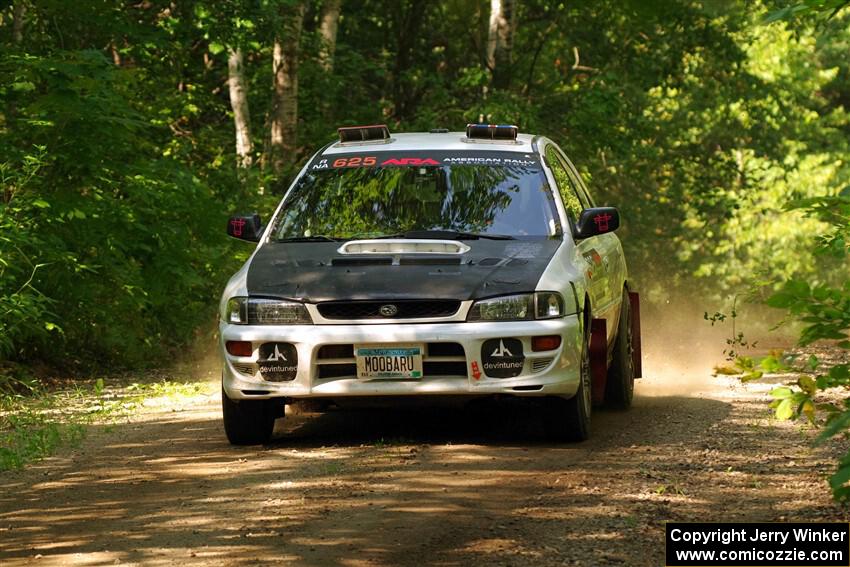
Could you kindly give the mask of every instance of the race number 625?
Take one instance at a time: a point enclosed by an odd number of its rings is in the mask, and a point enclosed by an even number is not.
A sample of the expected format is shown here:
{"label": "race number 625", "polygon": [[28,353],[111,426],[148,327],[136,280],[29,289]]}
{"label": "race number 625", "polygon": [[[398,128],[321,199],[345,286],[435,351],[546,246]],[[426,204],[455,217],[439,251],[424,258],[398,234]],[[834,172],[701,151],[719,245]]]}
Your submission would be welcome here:
{"label": "race number 625", "polygon": [[376,165],[376,158],[373,156],[366,157],[337,158],[332,165],[334,168],[351,167],[359,167],[363,166],[368,167]]}

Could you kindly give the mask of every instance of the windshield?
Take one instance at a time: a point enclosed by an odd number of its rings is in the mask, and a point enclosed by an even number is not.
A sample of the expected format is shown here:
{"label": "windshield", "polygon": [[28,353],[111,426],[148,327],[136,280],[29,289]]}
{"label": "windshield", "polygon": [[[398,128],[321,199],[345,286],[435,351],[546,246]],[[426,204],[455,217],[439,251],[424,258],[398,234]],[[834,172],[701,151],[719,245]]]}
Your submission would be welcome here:
{"label": "windshield", "polygon": [[[559,233],[554,199],[538,163],[528,161],[529,165],[498,165],[446,164],[446,160],[402,158],[381,161],[369,157],[357,159],[374,167],[341,167],[322,169],[308,169],[288,196],[274,227],[273,238],[280,240],[293,239],[337,239],[399,237],[414,232],[419,236],[426,231],[458,233],[458,237],[481,237],[546,238]],[[346,163],[345,158],[337,158],[334,163]]]}

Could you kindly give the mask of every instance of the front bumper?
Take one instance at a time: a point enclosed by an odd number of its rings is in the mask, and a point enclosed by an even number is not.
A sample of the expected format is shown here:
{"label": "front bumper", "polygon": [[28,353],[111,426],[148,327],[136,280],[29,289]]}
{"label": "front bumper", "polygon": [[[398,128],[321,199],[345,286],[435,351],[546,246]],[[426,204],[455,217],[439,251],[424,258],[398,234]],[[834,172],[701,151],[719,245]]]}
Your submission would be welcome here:
{"label": "front bumper", "polygon": [[[331,399],[345,397],[456,395],[572,396],[576,394],[580,382],[581,330],[578,317],[574,315],[562,319],[538,321],[498,322],[409,323],[405,324],[258,326],[220,323],[220,351],[223,356],[223,388],[230,399],[258,399],[276,397],[299,399]],[[422,378],[414,380],[360,380],[352,373],[329,372],[330,365],[337,369],[351,368],[354,358],[323,359],[319,349],[329,345],[348,345],[357,343],[378,343],[388,345],[399,343],[422,343],[427,345],[424,359],[426,370]],[[519,375],[511,378],[488,377],[483,370],[482,345],[487,339],[514,338],[522,341],[525,363]],[[284,342],[294,344],[298,357],[297,371],[294,379],[284,382],[264,381],[257,364],[260,346],[268,342]],[[562,337],[561,346],[551,351],[531,352],[531,337],[556,334]],[[225,350],[226,341],[250,341],[253,348],[252,356],[233,356]],[[451,347],[462,346],[451,356],[439,356],[448,349],[430,346],[448,342]]]}

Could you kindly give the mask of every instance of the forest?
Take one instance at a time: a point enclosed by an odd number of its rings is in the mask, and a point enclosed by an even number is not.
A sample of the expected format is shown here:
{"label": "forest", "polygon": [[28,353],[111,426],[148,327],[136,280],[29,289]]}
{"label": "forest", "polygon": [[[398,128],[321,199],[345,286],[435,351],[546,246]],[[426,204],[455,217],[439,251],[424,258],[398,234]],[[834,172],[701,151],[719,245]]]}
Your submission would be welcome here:
{"label": "forest", "polygon": [[[1,11],[0,151],[3,192],[0,220],[0,359],[84,368],[104,364],[128,368],[162,363],[198,340],[211,340],[217,292],[248,251],[226,240],[222,228],[228,214],[248,209],[269,213],[301,165],[343,125],[386,122],[393,131],[419,131],[437,127],[459,130],[477,120],[510,123],[558,141],[583,171],[600,200],[622,208],[628,259],[646,297],[656,303],[697,288],[708,312],[757,285],[772,290],[795,277],[814,285],[839,283],[846,277],[845,261],[812,251],[828,232],[834,208],[815,206],[813,199],[843,199],[850,175],[847,161],[850,89],[847,15],[798,17],[794,22],[765,23],[765,16],[782,4],[741,2],[500,2],[498,14],[484,1],[429,2],[236,0],[218,3],[85,1],[17,2]],[[839,256],[846,244],[837,237],[828,243]]]}
{"label": "forest", "polygon": [[[344,125],[387,123],[392,131],[459,130],[474,122],[510,123],[557,140],[573,159],[600,201],[620,207],[625,222],[621,231],[632,272],[651,310],[683,296],[722,319],[733,299],[771,305],[804,324],[803,340],[844,339],[849,321],[846,252],[849,187],[850,19],[836,0],[796,3],[739,1],[583,2],[450,0],[439,2],[372,0],[182,2],[87,0],[15,2],[0,10],[0,180],[0,362],[6,385],[19,365],[37,363],[78,373],[97,367],[128,369],[158,366],[214,339],[217,294],[250,250],[227,239],[222,228],[229,213],[271,212],[299,168]],[[835,375],[846,382],[846,366]]]}
{"label": "forest", "polygon": [[[16,477],[0,475],[0,531],[50,518],[51,531],[0,533],[0,562],[56,553],[57,565],[71,561],[52,541],[102,555],[92,562],[145,564],[165,548],[190,557],[213,536],[229,541],[231,517],[244,518],[240,538],[255,537],[238,553],[276,563],[283,553],[266,528],[325,536],[341,525],[369,525],[367,562],[402,565],[391,530],[374,529],[375,517],[391,518],[400,529],[459,538],[454,548],[421,543],[448,563],[472,564],[484,557],[537,565],[543,556],[563,564],[641,563],[636,557],[660,564],[661,521],[767,521],[845,519],[850,492],[850,263],[850,1],[841,0],[222,0],[6,0],[0,9],[0,471],[20,468],[82,438],[81,424],[110,440],[101,426],[116,415],[129,424],[151,396],[172,400],[169,413],[101,445],[85,466],[124,463],[115,469],[92,468],[90,478],[111,478],[120,493],[81,492],[78,516],[62,516],[63,485],[40,484],[43,476],[72,474],[49,463],[35,470],[26,506],[5,495],[28,494]],[[248,454],[222,448],[219,417],[206,415],[219,383],[218,366],[207,384],[146,381],[178,362],[208,355],[217,345],[218,301],[224,285],[252,252],[252,245],[226,237],[228,215],[257,213],[268,219],[301,168],[345,126],[386,124],[391,132],[463,131],[473,123],[509,124],[556,141],[570,157],[600,204],[618,207],[630,278],[641,294],[649,355],[633,414],[601,413],[602,434],[579,450],[529,443],[512,429],[512,418],[477,419],[497,432],[482,441],[464,418],[420,417],[385,422],[318,420],[316,443],[288,432],[297,449],[279,446]],[[122,513],[177,521],[192,491],[223,497],[196,501],[217,524],[182,532],[188,548],[174,542],[169,522],[124,526]],[[301,565],[340,562],[336,548],[287,541],[286,553]],[[159,547],[117,536],[111,556],[98,542],[103,533],[148,529]],[[652,382],[669,363],[693,375],[670,387]],[[724,362],[702,372],[703,333],[716,337],[708,348]],[[324,484],[324,492],[285,493],[304,479]],[[321,214],[355,217],[360,213],[340,200]],[[453,486],[458,469],[472,476],[445,495],[424,485]],[[66,403],[86,419],[65,423],[55,417]],[[624,535],[601,550],[595,528]],[[487,540],[507,525],[527,536]],[[235,482],[250,498],[228,501]],[[285,492],[278,500],[265,498],[268,485]],[[229,475],[234,462],[255,475]],[[441,513],[422,524],[430,502]],[[446,470],[416,459],[427,453]],[[340,508],[349,516],[325,525]],[[549,500],[557,512],[536,509]],[[564,533],[580,534],[564,547]],[[296,480],[281,483],[283,469]]]}

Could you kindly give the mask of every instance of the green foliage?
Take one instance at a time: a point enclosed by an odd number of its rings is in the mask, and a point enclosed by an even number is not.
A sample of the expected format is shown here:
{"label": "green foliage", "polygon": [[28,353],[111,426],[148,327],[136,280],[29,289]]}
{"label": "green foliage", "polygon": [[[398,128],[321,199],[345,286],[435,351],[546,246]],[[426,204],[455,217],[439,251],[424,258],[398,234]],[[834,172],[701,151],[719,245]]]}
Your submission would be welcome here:
{"label": "green foliage", "polygon": [[35,423],[28,420],[9,419],[9,424],[12,429],[9,433],[0,432],[0,471],[22,468],[26,463],[44,458],[55,452],[62,445],[74,446],[84,437],[84,428],[78,424],[67,425],[50,422]]}
{"label": "green foliage", "polygon": [[[850,433],[850,363],[841,361],[824,363],[813,355],[803,361],[777,353],[758,361],[746,356],[737,357],[732,367],[721,369],[726,373],[742,374],[742,380],[759,378],[765,373],[794,373],[799,376],[795,385],[776,388],[770,393],[774,399],[770,404],[777,418],[784,420],[804,417],[813,425],[823,427],[816,441],[821,443],[833,437]],[[789,279],[765,301],[768,305],[786,311],[789,319],[802,324],[799,343],[803,346],[819,341],[827,341],[846,351],[850,351],[850,281],[834,287],[826,283],[813,284],[799,279]],[[847,237],[850,232],[850,219],[846,196],[804,199],[793,204],[830,224],[818,250],[821,256],[847,254]],[[838,469],[830,478],[832,493],[837,500],[850,501],[850,451],[840,460]],[[840,404],[819,401],[827,392],[842,399]]]}
{"label": "green foliage", "polygon": [[209,396],[216,390],[209,383],[185,382],[163,380],[156,382],[133,383],[126,387],[108,385],[103,378],[97,378],[88,385],[78,385],[64,389],[48,389],[26,374],[0,369],[0,471],[20,468],[30,462],[49,456],[62,447],[74,446],[82,440],[92,424],[114,422],[135,412],[145,402],[168,403],[180,403],[199,395]]}
{"label": "green foliage", "polygon": [[[193,112],[190,90],[175,110],[173,100],[150,101],[145,96],[154,85],[148,70],[118,67],[99,50],[57,48],[53,45],[27,53],[5,53],[0,60],[0,83],[11,86],[0,92],[7,109],[5,126],[0,129],[1,171],[4,193],[0,208],[0,358],[45,360],[63,366],[106,362],[114,366],[131,367],[163,361],[194,337],[198,328],[214,320],[214,296],[233,264],[221,231],[227,212],[220,199],[223,187],[212,188],[208,180],[215,171],[195,171],[181,154],[182,144],[171,139],[169,115],[174,112]],[[55,16],[71,17],[57,5]],[[51,16],[49,6],[37,16]]]}
{"label": "green foliage", "polygon": [[[463,126],[480,119],[514,123],[557,140],[574,159],[600,202],[621,208],[632,276],[648,298],[664,297],[680,285],[708,299],[726,297],[755,276],[770,286],[790,278],[809,282],[812,290],[841,289],[841,253],[849,241],[825,227],[847,201],[829,188],[849,186],[850,76],[848,19],[842,11],[818,30],[808,23],[761,25],[775,3],[673,1],[659,9],[645,2],[556,3],[540,0],[518,3],[510,71],[496,82],[486,60],[489,3],[482,1],[365,0],[344,4],[331,73],[321,57],[321,2],[308,2],[299,64],[298,149],[288,170],[278,177],[263,168],[271,98],[273,44],[295,0],[151,2],[129,4],[115,0],[80,0],[70,10],[68,2],[28,2],[18,41],[11,7],[0,9],[0,258],[0,359],[136,366],[167,360],[215,321],[215,297],[229,274],[251,250],[225,241],[221,228],[229,212],[258,210],[267,217],[297,168],[342,125],[387,122],[394,131]],[[231,113],[227,84],[227,53],[238,46],[243,52],[256,166],[236,174]],[[828,325],[839,298],[826,294],[813,314]],[[810,253],[817,236],[830,244],[831,256]],[[806,1],[807,9],[826,8],[834,0]]]}
{"label": "green foliage", "polygon": [[[818,438],[818,443],[840,434],[847,435],[850,430],[850,363],[840,362],[825,365],[819,371],[818,359],[811,359],[797,383],[798,389],[789,389],[776,408],[777,417],[784,419],[805,415],[811,423],[817,423],[818,415],[822,416],[823,429]],[[791,280],[767,300],[769,305],[786,310],[793,319],[804,324],[800,337],[800,344],[809,344],[818,340],[833,340],[840,348],[850,351],[850,282],[845,281],[839,288],[823,284],[813,286],[803,281]],[[846,196],[807,200],[798,204],[831,224],[833,229],[823,238],[821,251],[834,255],[841,251],[847,252],[846,238],[850,232],[850,218]],[[835,499],[850,501],[850,450],[839,463],[839,468],[829,480]],[[820,392],[835,389],[843,390],[841,405],[816,402]]]}
{"label": "green foliage", "polygon": [[785,19],[792,19],[801,15],[818,14],[825,13],[831,18],[844,8],[850,5],[850,1],[846,0],[805,0],[804,2],[796,3],[770,13],[764,19],[765,23],[770,23]]}

